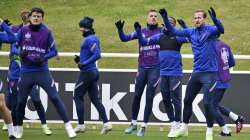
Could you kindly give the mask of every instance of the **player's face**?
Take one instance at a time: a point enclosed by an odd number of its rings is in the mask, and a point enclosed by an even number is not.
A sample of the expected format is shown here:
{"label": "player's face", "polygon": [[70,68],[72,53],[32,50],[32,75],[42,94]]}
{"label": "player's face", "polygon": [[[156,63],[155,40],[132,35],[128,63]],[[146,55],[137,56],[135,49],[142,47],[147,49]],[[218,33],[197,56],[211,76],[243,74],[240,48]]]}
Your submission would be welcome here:
{"label": "player's face", "polygon": [[[173,19],[172,18],[168,18],[170,23],[174,28],[176,25]],[[167,30],[166,25],[165,27],[163,23],[162,26],[163,24],[163,30],[168,31],[168,28]]]}
{"label": "player's face", "polygon": [[204,14],[203,12],[197,12],[195,13],[194,14],[194,21],[195,27],[200,27],[205,23],[205,19],[204,16],[203,18]]}
{"label": "player's face", "polygon": [[86,32],[90,30],[83,27],[80,27],[80,31],[82,34],[82,35]]}
{"label": "player's face", "polygon": [[175,23],[173,19],[172,18],[168,18],[170,22],[171,25],[175,27]]}
{"label": "player's face", "polygon": [[147,23],[151,25],[156,25],[157,23],[158,16],[157,12],[149,12],[147,16]]}
{"label": "player's face", "polygon": [[34,25],[38,25],[42,23],[43,22],[43,18],[41,13],[35,12],[33,12],[30,17],[30,22]]}
{"label": "player's face", "polygon": [[30,19],[29,18],[29,13],[28,12],[23,14],[22,15],[22,20],[24,24],[30,23],[29,22]]}

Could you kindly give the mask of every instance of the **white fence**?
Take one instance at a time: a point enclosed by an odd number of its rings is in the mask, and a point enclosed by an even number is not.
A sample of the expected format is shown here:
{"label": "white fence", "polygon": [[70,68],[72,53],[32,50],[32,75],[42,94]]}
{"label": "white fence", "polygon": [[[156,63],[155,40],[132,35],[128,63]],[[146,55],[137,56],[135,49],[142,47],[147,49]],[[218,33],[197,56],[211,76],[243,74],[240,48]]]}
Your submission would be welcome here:
{"label": "white fence", "polygon": [[[101,53],[102,57],[108,57],[110,58],[114,57],[119,58],[136,58],[140,55],[136,53]],[[59,52],[59,54],[58,52],[59,56],[66,57],[74,57],[72,56],[77,55],[80,53],[78,52]],[[250,55],[234,55],[235,59],[244,60],[250,60]],[[193,55],[191,54],[182,54],[182,57],[186,59],[192,59],[193,57]],[[9,52],[0,52],[0,56],[8,56],[9,54]]]}
{"label": "white fence", "polygon": [[[105,58],[138,58],[139,54],[137,53],[101,53],[101,56]],[[59,57],[74,57],[74,55],[79,55],[79,52],[60,52],[58,53]],[[234,58],[237,60],[250,60],[250,55],[234,55]],[[193,59],[193,55],[191,54],[182,54],[182,58],[185,59]],[[0,56],[8,56],[9,54],[9,52],[0,52]],[[245,72],[249,73],[249,71],[239,71],[242,73],[247,73]],[[126,69],[127,71],[132,70],[130,69]],[[186,71],[190,71],[192,70],[188,70]],[[113,70],[118,70],[116,69],[115,69]],[[233,69],[230,70],[233,71]]]}

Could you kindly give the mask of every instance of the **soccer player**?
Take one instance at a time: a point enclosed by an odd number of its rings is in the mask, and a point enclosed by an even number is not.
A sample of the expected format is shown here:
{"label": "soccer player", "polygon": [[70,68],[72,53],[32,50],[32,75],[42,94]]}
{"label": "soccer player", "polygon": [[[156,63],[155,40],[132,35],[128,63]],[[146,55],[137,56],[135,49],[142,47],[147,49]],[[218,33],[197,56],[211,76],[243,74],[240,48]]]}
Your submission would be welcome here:
{"label": "soccer player", "polygon": [[[229,68],[233,67],[235,65],[235,61],[233,55],[229,46],[221,40],[217,39],[216,42],[216,50],[218,67],[218,71],[217,82],[214,97],[214,104],[215,110],[218,114],[218,116],[216,116],[216,119],[219,125],[223,127],[225,127],[225,122],[222,116],[222,114],[226,116],[230,117],[235,121],[236,125],[236,133],[239,133],[241,130],[243,126],[244,117],[236,115],[236,114],[232,112],[228,109],[220,105],[220,103],[225,93],[227,88],[229,88],[230,84],[229,82],[231,78]],[[221,133],[219,134],[222,136],[231,136],[229,129],[222,129]]]}
{"label": "soccer player", "polygon": [[[139,56],[138,60],[139,64],[138,65],[138,69],[135,80],[135,92],[133,101],[132,106],[132,119],[131,124],[129,128],[125,129],[125,133],[128,134],[132,133],[133,131],[137,130],[137,119],[140,107],[141,96],[142,96],[145,87],[147,84],[146,95],[146,106],[145,106],[143,122],[141,125],[141,128],[137,132],[137,136],[144,136],[146,127],[149,120],[150,115],[152,111],[153,98],[155,94],[155,91],[159,81],[159,74],[160,72],[159,67],[160,63],[159,58],[159,53],[160,49],[159,45],[157,45],[143,46],[139,45]],[[142,33],[145,37],[149,37],[159,33],[161,32],[161,28],[159,27],[157,22],[158,14],[156,10],[152,9],[148,11],[146,21],[147,19],[147,26],[144,28],[142,28]],[[123,30],[124,22],[119,21],[115,23],[116,26],[118,30],[119,36],[121,40],[121,41],[125,42],[133,40],[138,39],[136,32],[128,33],[130,34],[125,34]]]}
{"label": "soccer player", "polygon": [[[7,105],[8,107],[11,111],[13,121],[14,129],[17,125],[16,118],[16,106],[18,90],[17,88],[18,80],[20,76],[20,68],[21,66],[19,54],[19,49],[12,45],[10,51],[10,61],[8,75],[8,89],[7,94],[8,92],[6,99],[7,97]],[[39,117],[40,118],[43,130],[43,131],[46,135],[50,135],[53,133],[52,132],[47,125],[46,121],[45,112],[42,103],[40,99],[39,88],[38,86],[34,86],[30,95],[31,98]],[[22,22],[24,22],[21,24],[12,26],[12,31],[15,33],[17,33],[19,29],[23,27],[24,26],[28,26],[29,24],[29,14],[30,14],[29,10],[23,10],[21,13]]]}
{"label": "soccer player", "polygon": [[[9,135],[9,139],[11,140],[15,140],[16,139],[14,135],[14,130],[12,121],[11,114],[9,110],[6,105],[5,98],[4,94],[2,92],[3,84],[1,78],[0,80],[0,113],[2,113],[5,124],[7,124],[8,131]],[[14,34],[8,26],[4,23],[2,19],[0,17],[0,25],[3,31],[6,31],[4,32],[0,32],[0,43],[14,43],[16,40],[16,38]]]}
{"label": "soccer player", "polygon": [[[152,36],[148,38],[144,38],[141,33],[141,28],[139,24],[135,22],[135,29],[137,33],[137,35],[139,39],[140,45],[144,46],[153,45],[160,45],[160,78],[161,76],[160,85],[161,91],[166,112],[167,112],[171,126],[170,132],[168,133],[168,137],[171,138],[176,137],[176,132],[179,128],[181,116],[181,80],[183,75],[182,68],[182,58],[180,52],[181,47],[183,43],[185,43],[189,42],[188,38],[178,37],[171,35],[168,30],[164,27],[163,33],[160,33]],[[170,23],[174,26],[176,25],[176,21],[174,17],[169,17],[169,19]]]}
{"label": "soccer player", "polygon": [[112,126],[108,121],[105,109],[103,105],[99,99],[98,83],[99,77],[99,72],[96,66],[96,61],[101,58],[100,42],[98,37],[95,34],[95,32],[93,26],[94,19],[90,17],[86,16],[79,23],[80,30],[82,34],[83,37],[85,38],[80,47],[80,56],[76,56],[74,60],[75,62],[78,66],[80,70],[80,75],[77,82],[76,83],[74,91],[74,99],[76,107],[78,119],[78,124],[76,128],[75,127],[75,132],[84,132],[85,130],[84,119],[84,97],[88,91],[88,95],[91,101],[94,105],[98,111],[103,121],[103,129],[102,129],[100,134],[106,134],[110,131],[112,130]]}
{"label": "soccer player", "polygon": [[211,7],[211,11],[209,10],[210,17],[211,17],[215,25],[216,26],[207,25],[205,24],[206,16],[206,12],[203,10],[198,10],[194,12],[194,21],[195,27],[193,28],[179,29],[175,29],[170,23],[167,16],[167,12],[164,8],[159,11],[162,17],[163,17],[164,23],[168,30],[175,35],[178,36],[188,37],[190,40],[192,45],[192,49],[194,54],[194,62],[193,71],[187,85],[186,93],[184,101],[183,122],[177,136],[188,136],[188,124],[192,114],[192,103],[199,92],[203,87],[204,96],[203,99],[205,111],[205,116],[207,121],[207,125],[206,140],[213,140],[213,121],[214,117],[213,112],[214,112],[213,103],[213,97],[214,91],[216,84],[217,72],[218,68],[217,63],[215,49],[215,38],[222,33],[224,33],[224,28],[220,21],[217,19],[215,11]]}
{"label": "soccer player", "polygon": [[[223,106],[219,105],[220,101],[221,101],[224,94],[226,90],[230,85],[229,80],[231,79],[230,77],[229,68],[234,66],[235,65],[235,61],[233,55],[229,46],[222,41],[217,39],[215,41],[217,58],[218,66],[217,82],[216,86],[215,93],[223,93],[221,94],[217,94],[214,96],[214,100],[215,112],[217,112],[217,118],[215,118],[219,124],[222,128],[224,127],[224,129],[222,129],[221,135],[224,136],[231,136],[229,132],[229,130],[225,125],[223,118],[222,119],[221,114],[230,118],[235,122],[236,126],[236,133],[239,133],[243,127],[244,117],[236,114]],[[183,19],[177,19],[178,23],[184,28],[186,28],[188,27]],[[222,61],[225,62],[225,63],[220,62]],[[220,77],[224,77],[223,79]],[[219,57],[222,56],[224,57]],[[225,77],[226,74],[226,79]]]}
{"label": "soccer player", "polygon": [[30,14],[30,25],[24,26],[18,31],[17,38],[17,44],[21,49],[20,53],[21,61],[20,80],[18,82],[18,87],[19,91],[16,110],[17,110],[17,129],[18,137],[22,137],[23,131],[23,126],[22,128],[27,99],[33,87],[37,85],[43,88],[48,95],[52,102],[56,108],[58,113],[64,122],[65,124],[65,128],[67,132],[69,137],[72,138],[76,137],[76,134],[73,129],[68,116],[67,111],[64,104],[61,99],[56,89],[55,82],[52,77],[49,71],[48,66],[48,60],[53,57],[57,55],[57,51],[53,37],[51,32],[45,24],[43,24],[44,12],[41,8],[32,8]]}

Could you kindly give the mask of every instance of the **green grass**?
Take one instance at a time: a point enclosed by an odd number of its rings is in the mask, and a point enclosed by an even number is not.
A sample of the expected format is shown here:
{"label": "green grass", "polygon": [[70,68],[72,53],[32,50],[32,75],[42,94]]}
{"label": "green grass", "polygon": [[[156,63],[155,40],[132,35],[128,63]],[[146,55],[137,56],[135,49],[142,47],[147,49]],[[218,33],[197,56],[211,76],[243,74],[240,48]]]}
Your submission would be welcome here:
{"label": "green grass", "polygon": [[[36,6],[41,7],[45,10],[45,22],[53,32],[57,45],[58,50],[62,52],[75,52],[79,51],[79,46],[82,39],[78,26],[79,20],[84,16],[88,15],[94,17],[95,21],[94,25],[98,36],[100,36],[102,52],[117,52],[136,53],[138,52],[137,41],[133,41],[126,43],[120,42],[114,23],[119,19],[125,19],[125,31],[128,32],[133,31],[133,23],[138,20],[143,25],[145,25],[145,19],[146,11],[152,8],[160,9],[161,8],[167,8],[169,14],[177,18],[183,18],[189,25],[193,25],[192,20],[192,14],[195,9],[207,9],[212,5],[215,9],[218,15],[225,27],[225,33],[221,38],[232,47],[235,54],[250,54],[250,44],[249,40],[250,32],[249,24],[250,14],[250,4],[248,0],[209,0],[211,1],[197,0],[193,1],[189,0],[127,0],[65,0],[52,0],[54,1],[46,0],[0,0],[0,8],[1,18],[5,19],[6,18],[10,19],[13,23],[20,23],[19,13],[22,9]],[[119,64],[123,68],[128,68],[135,67],[137,62],[132,59],[126,60],[125,57],[121,65],[119,61],[112,61],[116,58],[111,59],[106,59],[101,66],[105,68],[116,68]],[[56,61],[51,62],[51,67],[75,67],[73,61],[68,59],[62,59],[60,62]],[[250,61],[249,60],[239,64],[240,70],[249,70]],[[1,66],[7,66],[7,62],[3,62],[9,58],[5,57],[0,60]],[[183,47],[182,53],[191,53],[190,47]],[[185,63],[183,64],[189,67],[192,63]],[[9,47],[6,47],[2,50],[7,51]],[[208,19],[207,23],[212,23],[210,19]],[[162,23],[161,17],[158,22]],[[110,65],[111,60],[113,65]]]}
{"label": "green grass", "polygon": [[[102,137],[99,133],[101,129],[101,125],[97,125],[97,129],[93,129],[93,125],[87,125],[87,131],[84,133],[80,133],[75,140],[136,140],[140,139],[145,140],[159,140],[168,139],[166,136],[168,132],[168,126],[164,126],[164,130],[163,132],[159,131],[159,126],[149,126],[144,137],[137,137],[135,133],[128,135],[123,134],[125,128],[128,126],[124,125],[114,125],[113,131]],[[48,125],[51,126],[53,131],[53,135],[49,136],[47,136],[43,135],[41,129],[36,125],[31,128],[25,128],[24,133],[22,140],[57,140],[55,139],[62,140],[67,140],[68,138],[66,133],[64,129],[63,130],[63,125],[50,125],[52,124]],[[249,140],[250,137],[249,128],[244,128],[244,129],[240,134],[236,134],[233,132],[232,137],[225,138],[218,136],[219,129],[217,127],[214,131],[214,140],[240,140]],[[189,137],[187,138],[180,138],[177,140],[201,140],[205,138],[205,127],[191,127],[189,131]],[[7,134],[6,132],[0,132],[0,136],[1,140],[6,140]],[[234,128],[230,128],[233,130],[234,132]]]}

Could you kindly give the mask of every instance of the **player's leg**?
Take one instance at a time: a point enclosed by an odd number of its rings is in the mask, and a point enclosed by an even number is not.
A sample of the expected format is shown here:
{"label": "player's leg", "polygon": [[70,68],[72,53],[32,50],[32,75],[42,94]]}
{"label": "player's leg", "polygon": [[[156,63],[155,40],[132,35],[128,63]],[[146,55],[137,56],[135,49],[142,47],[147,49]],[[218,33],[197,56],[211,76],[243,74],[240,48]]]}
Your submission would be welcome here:
{"label": "player's leg", "polygon": [[1,79],[0,80],[0,112],[2,115],[2,119],[3,117],[4,122],[7,126],[8,131],[9,135],[9,139],[11,140],[15,140],[14,131],[13,123],[12,120],[11,113],[7,106],[6,105],[5,95],[3,93],[3,83]]}
{"label": "player's leg", "polygon": [[205,111],[205,115],[207,123],[206,140],[212,140],[213,138],[213,124],[215,111],[213,105],[213,97],[216,84],[216,73],[214,72],[205,72],[207,73],[202,73],[200,76],[200,80],[202,84],[203,88],[204,95],[203,98],[204,107]]}
{"label": "player's leg", "polygon": [[181,113],[181,92],[182,86],[181,81],[182,77],[180,76],[171,76],[170,79],[170,91],[171,103],[173,104],[174,108],[174,120],[172,125],[171,125],[173,129],[172,133],[170,133],[170,136],[175,137],[176,137],[177,131],[180,127]]}
{"label": "player's leg", "polygon": [[34,80],[31,74],[27,73],[24,73],[20,75],[20,80],[18,82],[18,87],[19,91],[17,97],[17,105],[16,109],[17,123],[17,128],[16,132],[17,134],[17,138],[21,138],[23,134],[23,121],[25,113],[25,109],[27,101],[27,99],[31,91],[32,87],[34,83]]}
{"label": "player's leg", "polygon": [[103,128],[100,134],[106,134],[110,131],[112,130],[112,126],[108,121],[108,120],[105,109],[99,98],[98,85],[99,76],[99,72],[97,71],[92,71],[87,75],[91,76],[91,78],[89,82],[90,82],[90,85],[88,89],[88,94],[91,101],[94,105],[98,111],[103,121]]}
{"label": "player's leg", "polygon": [[[16,117],[16,111],[15,107],[16,109],[17,97],[17,80],[11,80],[9,81],[8,82],[8,88],[6,92],[7,93],[6,96],[6,104],[9,110],[11,110],[11,114],[14,128],[15,131],[15,126],[17,126]],[[8,129],[6,124],[3,125],[7,128],[5,129],[8,130]],[[4,130],[4,127],[1,129]]]}
{"label": "player's leg", "polygon": [[133,100],[132,105],[132,119],[131,124],[129,128],[125,129],[125,134],[129,134],[136,130],[137,130],[137,119],[140,107],[141,96],[142,96],[146,83],[146,69],[140,68],[138,68],[138,71],[136,75],[135,82],[135,91]]}
{"label": "player's leg", "polygon": [[[0,94],[0,113],[2,113],[2,115],[4,122],[7,126],[8,131],[9,135],[9,139],[11,140],[15,140],[16,137],[13,135],[15,135],[14,133],[14,129],[12,121],[11,113],[7,106],[6,107],[5,97],[3,93],[1,93]],[[0,91],[1,92],[1,88]]]}
{"label": "player's leg", "polygon": [[36,110],[37,110],[37,113],[41,121],[42,127],[44,134],[49,135],[53,134],[52,133],[52,132],[48,126],[47,125],[45,111],[40,98],[40,94],[39,87],[36,85],[35,87],[34,85],[30,94],[31,99],[34,105]]}
{"label": "player's leg", "polygon": [[8,102],[10,103],[8,103],[10,107],[12,119],[15,133],[17,129],[17,120],[16,111],[17,101],[18,89],[17,91],[18,80],[10,80],[8,83],[8,93],[9,97]]}
{"label": "player's leg", "polygon": [[[5,93],[5,101],[7,108],[11,111],[11,115],[12,117],[12,113],[11,102],[11,98],[9,93],[11,92],[7,91],[8,92],[5,91],[2,92]],[[4,123],[3,122],[2,131],[8,131],[7,125]],[[13,122],[13,117],[12,120]],[[14,127],[14,122],[13,125]]]}
{"label": "player's leg", "polygon": [[214,103],[214,112],[215,110],[214,115],[215,119],[219,125],[222,129],[222,132],[219,134],[222,136],[231,136],[231,135],[230,131],[226,125],[222,115],[220,111],[219,110],[219,106],[222,99],[226,90],[227,89],[220,89],[216,88],[214,94],[213,105]]}
{"label": "player's leg", "polygon": [[78,119],[78,124],[76,128],[74,129],[76,133],[81,132],[85,132],[84,117],[84,97],[87,92],[87,90],[89,86],[89,82],[87,80],[89,75],[87,73],[83,73],[81,72],[77,82],[76,81],[74,92],[74,99],[77,113]]}
{"label": "player's leg", "polygon": [[76,134],[72,127],[71,123],[70,122],[66,108],[64,104],[59,95],[59,94],[56,89],[55,83],[50,73],[51,72],[38,72],[37,74],[36,72],[35,80],[38,86],[42,87],[48,95],[49,99],[51,100],[57,111],[60,117],[61,117],[65,124],[65,128],[67,132],[69,137],[72,138],[76,137]]}
{"label": "player's leg", "polygon": [[171,127],[170,131],[168,135],[169,138],[174,137],[173,134],[175,131],[175,124],[174,119],[175,121],[174,115],[174,111],[171,100],[170,85],[170,76],[161,76],[160,85],[161,92],[163,100],[163,101],[167,115],[168,115],[169,121],[171,125]]}
{"label": "player's leg", "polygon": [[146,79],[147,83],[146,94],[146,103],[144,113],[144,117],[143,122],[140,129],[137,133],[137,136],[144,136],[148,121],[152,111],[153,100],[157,86],[159,82],[160,78],[160,72],[159,68],[151,68],[153,69],[149,69],[145,70],[147,71],[145,76],[147,77]]}
{"label": "player's leg", "polygon": [[188,82],[184,99],[184,104],[183,117],[183,121],[181,125],[180,130],[178,132],[177,136],[188,136],[188,124],[192,115],[193,111],[192,108],[192,104],[196,96],[199,92],[202,86],[199,79],[199,73],[192,73]]}

